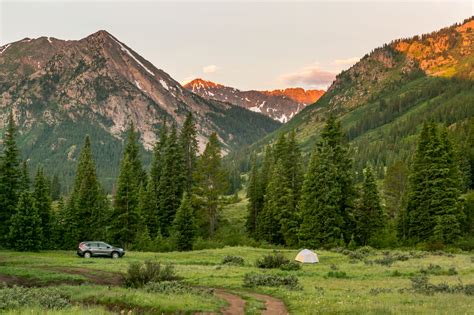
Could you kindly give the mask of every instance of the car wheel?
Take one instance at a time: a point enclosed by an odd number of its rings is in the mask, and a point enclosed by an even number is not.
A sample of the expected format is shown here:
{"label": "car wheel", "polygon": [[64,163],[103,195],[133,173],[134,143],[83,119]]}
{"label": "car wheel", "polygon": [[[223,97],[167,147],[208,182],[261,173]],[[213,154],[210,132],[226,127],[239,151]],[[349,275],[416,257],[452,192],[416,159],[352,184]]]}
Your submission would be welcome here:
{"label": "car wheel", "polygon": [[112,254],[112,258],[115,259],[119,258],[119,254],[117,252],[113,252]]}
{"label": "car wheel", "polygon": [[90,252],[86,252],[85,254],[84,252],[84,258],[91,258],[91,253]]}

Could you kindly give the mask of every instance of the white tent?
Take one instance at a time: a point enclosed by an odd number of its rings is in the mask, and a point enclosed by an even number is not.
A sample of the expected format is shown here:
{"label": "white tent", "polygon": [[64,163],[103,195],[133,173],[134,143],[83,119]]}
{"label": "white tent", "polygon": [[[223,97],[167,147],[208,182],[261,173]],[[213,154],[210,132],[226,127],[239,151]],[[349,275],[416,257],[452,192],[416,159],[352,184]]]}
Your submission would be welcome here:
{"label": "white tent", "polygon": [[317,254],[312,251],[307,249],[304,249],[300,251],[295,258],[295,260],[304,263],[318,263],[319,261]]}

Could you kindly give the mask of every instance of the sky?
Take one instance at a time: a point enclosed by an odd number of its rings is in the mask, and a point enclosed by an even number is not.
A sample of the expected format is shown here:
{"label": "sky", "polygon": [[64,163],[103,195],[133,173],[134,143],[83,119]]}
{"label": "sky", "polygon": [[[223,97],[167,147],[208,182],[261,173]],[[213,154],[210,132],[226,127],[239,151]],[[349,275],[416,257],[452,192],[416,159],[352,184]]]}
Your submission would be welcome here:
{"label": "sky", "polygon": [[29,0],[0,0],[0,46],[26,37],[33,38],[44,36],[73,40],[80,39],[101,29],[106,30],[181,83],[198,77],[245,90],[255,89],[259,90],[292,87],[317,88],[327,88],[338,72],[349,67],[375,48],[396,39],[434,31],[474,15],[474,0],[449,1],[445,0],[395,1],[378,0],[366,1],[349,0],[343,1],[269,1],[232,0],[209,1],[190,0],[186,1],[163,1],[157,0],[127,1]]}

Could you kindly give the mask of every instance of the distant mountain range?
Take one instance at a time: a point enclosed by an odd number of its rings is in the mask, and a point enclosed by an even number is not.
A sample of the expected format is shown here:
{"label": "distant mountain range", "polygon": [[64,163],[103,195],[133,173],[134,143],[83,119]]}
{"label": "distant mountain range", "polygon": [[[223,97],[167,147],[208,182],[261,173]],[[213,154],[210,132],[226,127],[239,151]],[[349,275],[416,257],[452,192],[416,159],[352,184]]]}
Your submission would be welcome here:
{"label": "distant mountain range", "polygon": [[289,88],[280,90],[266,91],[258,91],[254,90],[248,91],[242,91],[237,89],[201,79],[196,79],[184,85],[185,88],[207,99],[230,103],[265,115],[281,122],[286,123],[307,105],[315,102],[324,94],[324,90],[306,90],[302,88]]}
{"label": "distant mountain range", "polygon": [[51,173],[56,172],[67,180],[71,180],[80,145],[86,133],[91,135],[101,177],[112,183],[117,172],[125,132],[132,123],[136,126],[145,149],[150,150],[155,142],[157,129],[165,119],[169,123],[182,124],[188,112],[193,112],[197,124],[200,149],[204,146],[211,132],[216,131],[226,151],[251,143],[278,127],[279,123],[264,116],[231,104],[203,98],[187,90],[165,72],[156,67],[114,36],[105,31],[99,31],[81,40],[69,41],[46,37],[31,39],[27,38],[0,47],[0,129],[2,133],[8,113],[12,110],[19,127],[19,142],[24,156],[34,168],[39,162]]}
{"label": "distant mountain range", "polygon": [[460,24],[456,24],[431,33],[404,39],[400,39],[373,50],[349,69],[340,73],[324,95],[314,104],[307,106],[289,122],[253,147],[261,150],[261,145],[276,138],[279,133],[295,130],[299,141],[306,152],[310,152],[312,144],[316,142],[329,114],[336,115],[346,130],[354,150],[354,157],[359,171],[369,163],[377,167],[379,174],[383,174],[384,168],[399,159],[406,160],[414,151],[417,135],[424,120],[431,120],[447,125],[461,139],[461,143],[468,143],[474,134],[474,18],[472,17]]}

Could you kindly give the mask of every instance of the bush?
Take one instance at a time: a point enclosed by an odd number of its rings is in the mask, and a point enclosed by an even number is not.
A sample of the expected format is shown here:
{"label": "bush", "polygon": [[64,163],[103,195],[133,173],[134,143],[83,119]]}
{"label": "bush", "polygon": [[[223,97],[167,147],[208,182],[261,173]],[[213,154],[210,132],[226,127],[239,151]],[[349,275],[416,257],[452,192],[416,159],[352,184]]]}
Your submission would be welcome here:
{"label": "bush", "polygon": [[2,311],[26,307],[34,307],[36,306],[44,309],[55,310],[60,310],[68,307],[71,305],[67,297],[59,289],[53,288],[29,288],[14,286],[10,288],[3,285],[4,286],[0,286],[0,313]]}
{"label": "bush", "polygon": [[412,290],[418,293],[429,295],[432,295],[436,293],[448,293],[452,294],[459,293],[463,293],[467,295],[474,295],[474,284],[470,284],[464,285],[460,282],[459,284],[451,286],[446,283],[441,283],[436,285],[430,283],[428,278],[425,274],[421,276],[414,277],[411,279],[412,283]]}
{"label": "bush", "polygon": [[420,272],[421,273],[425,275],[456,275],[458,274],[455,268],[456,267],[452,267],[447,270],[442,269],[442,267],[438,265],[436,265],[430,264],[426,269],[421,267]]}
{"label": "bush", "polygon": [[286,271],[292,271],[299,270],[301,269],[301,265],[299,263],[292,261],[291,262],[284,264],[280,266],[280,269]]}
{"label": "bush", "polygon": [[291,263],[289,262],[291,261],[282,254],[278,252],[274,252],[273,254],[263,256],[256,261],[256,267],[261,268],[270,269],[279,268],[283,265]]}
{"label": "bush", "polygon": [[174,269],[172,265],[167,265],[163,267],[160,263],[148,261],[146,260],[144,264],[136,262],[137,263],[131,263],[128,268],[127,273],[123,277],[125,287],[139,288],[151,282],[156,282],[178,280],[179,278],[175,273]]}
{"label": "bush", "polygon": [[293,275],[281,275],[269,274],[247,273],[244,277],[244,282],[243,286],[246,287],[269,286],[270,287],[285,287],[289,289],[297,289],[299,288],[298,284],[299,282],[297,277]]}
{"label": "bush", "polygon": [[234,265],[241,266],[245,264],[245,260],[242,257],[238,256],[228,255],[223,258],[221,263],[227,265]]}
{"label": "bush", "polygon": [[171,294],[186,294],[207,295],[213,295],[215,291],[211,288],[205,288],[193,287],[178,281],[164,281],[160,282],[150,282],[144,286],[145,291],[154,293]]}
{"label": "bush", "polygon": [[328,278],[337,278],[344,279],[349,278],[346,272],[340,271],[329,271],[326,276]]}

